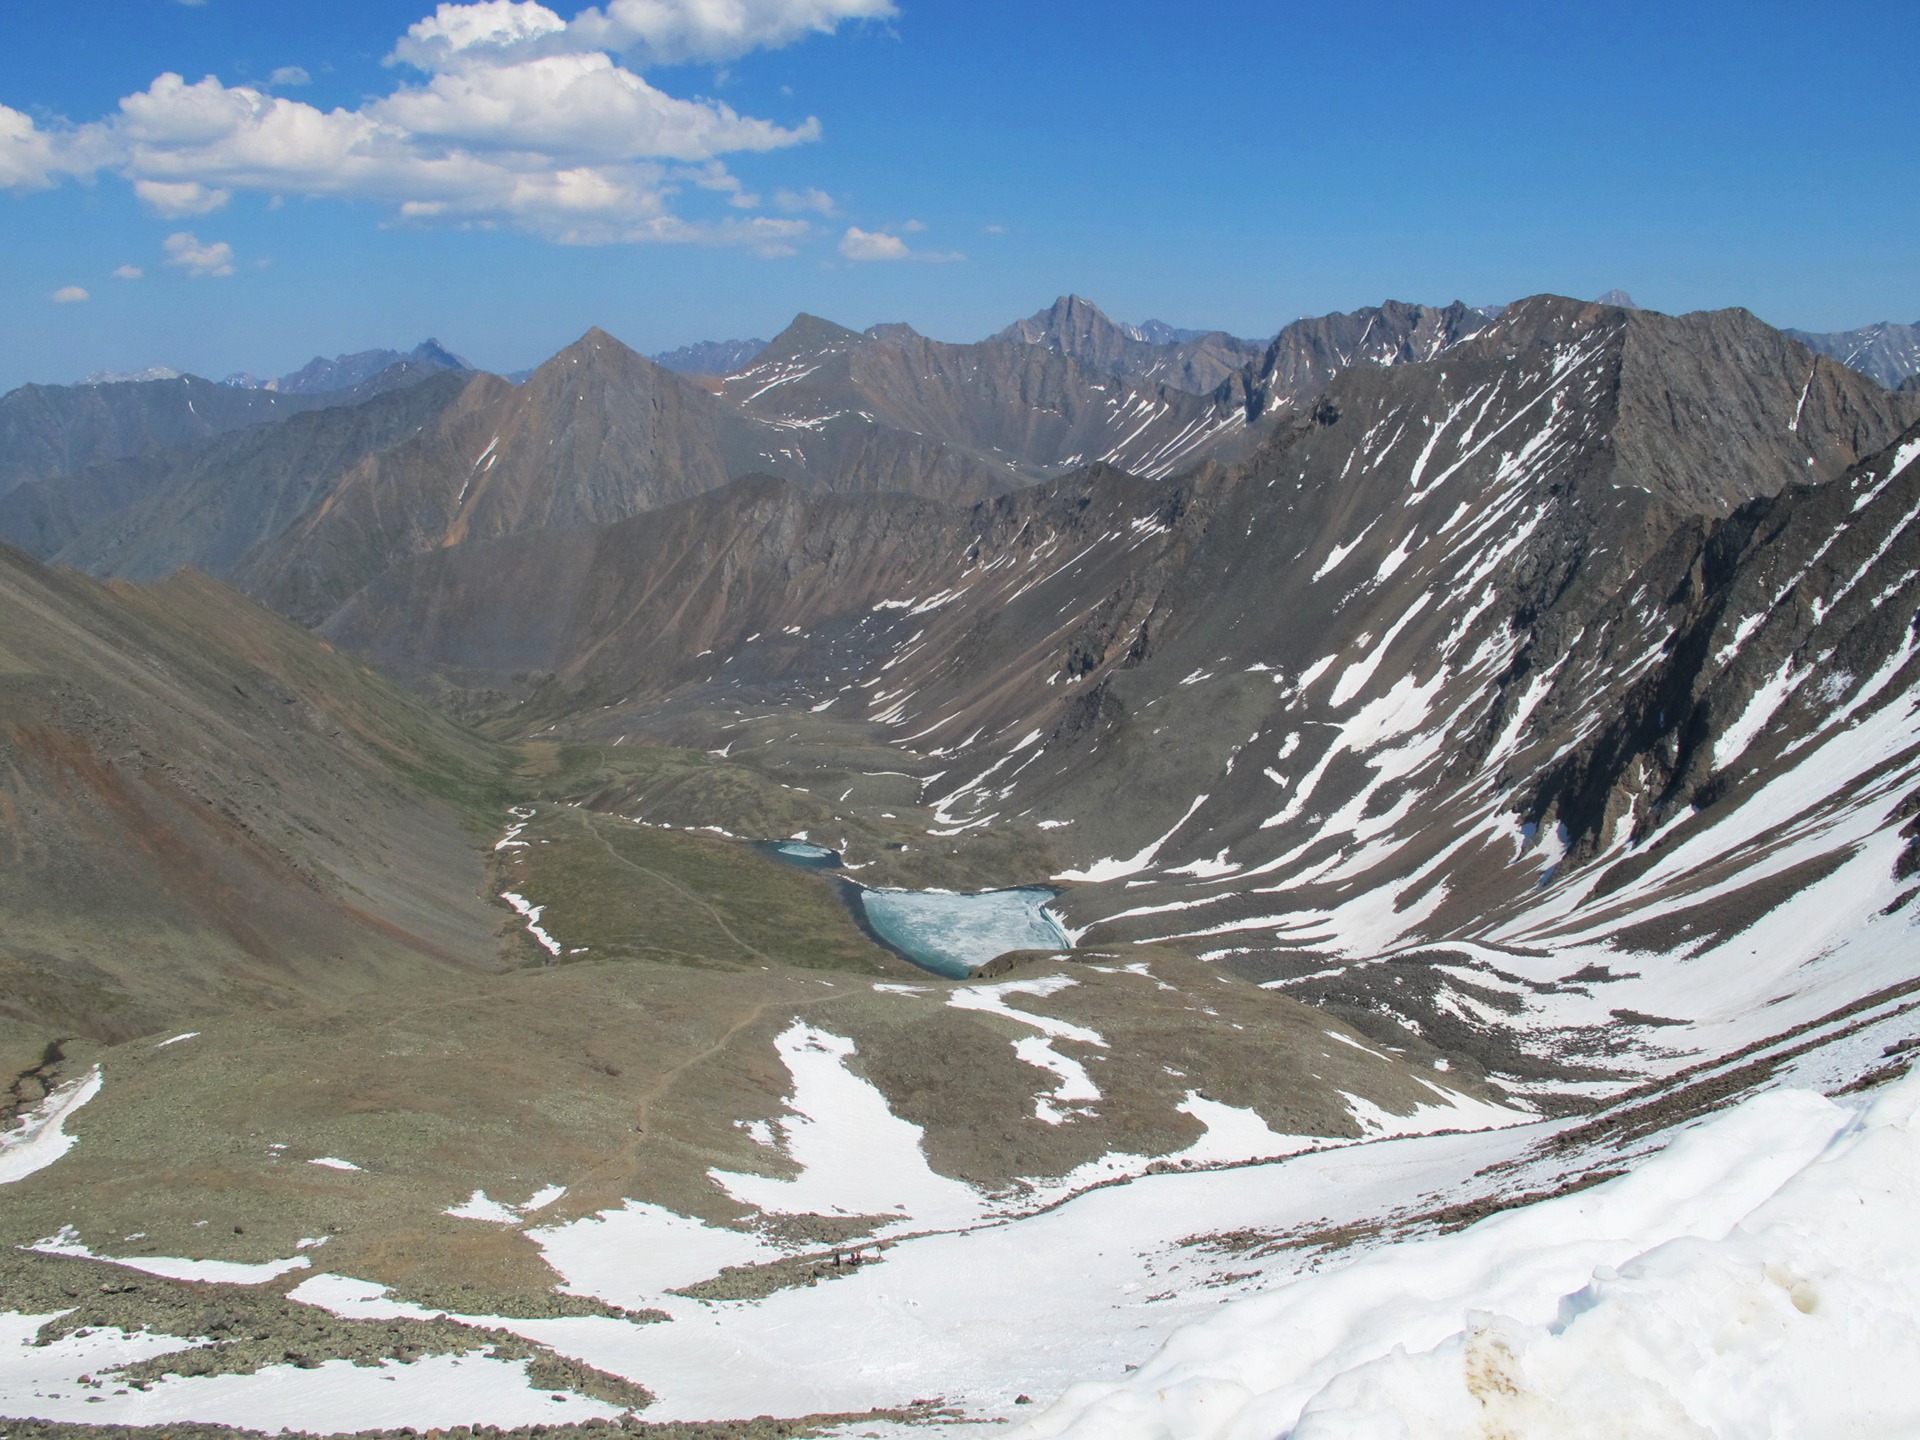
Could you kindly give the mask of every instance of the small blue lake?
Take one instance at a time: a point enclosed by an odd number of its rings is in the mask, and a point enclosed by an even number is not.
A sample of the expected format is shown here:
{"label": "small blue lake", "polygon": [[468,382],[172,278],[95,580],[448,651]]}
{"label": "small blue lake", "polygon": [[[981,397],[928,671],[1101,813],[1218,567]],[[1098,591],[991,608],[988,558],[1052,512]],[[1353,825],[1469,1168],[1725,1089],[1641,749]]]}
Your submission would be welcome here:
{"label": "small blue lake", "polygon": [[1023,950],[1063,951],[1071,948],[1071,940],[1045,907],[1060,893],[1047,887],[1029,887],[968,894],[927,891],[878,890],[852,886],[851,902],[871,932],[888,947],[921,968],[949,979],[966,979],[974,968],[1008,952]]}
{"label": "small blue lake", "polygon": [[843,858],[837,851],[798,840],[754,841],[756,849],[783,863],[812,870],[839,870],[842,866]]}
{"label": "small blue lake", "polygon": [[[1061,892],[1048,887],[1023,887],[968,894],[939,891],[872,889],[842,877],[838,883],[841,895],[857,922],[876,941],[913,964],[943,978],[964,979],[977,967],[1008,952],[1023,950],[1066,951],[1072,941],[1045,907]],[[798,839],[754,841],[754,849],[781,863],[814,871],[840,871],[845,863],[839,852]]]}

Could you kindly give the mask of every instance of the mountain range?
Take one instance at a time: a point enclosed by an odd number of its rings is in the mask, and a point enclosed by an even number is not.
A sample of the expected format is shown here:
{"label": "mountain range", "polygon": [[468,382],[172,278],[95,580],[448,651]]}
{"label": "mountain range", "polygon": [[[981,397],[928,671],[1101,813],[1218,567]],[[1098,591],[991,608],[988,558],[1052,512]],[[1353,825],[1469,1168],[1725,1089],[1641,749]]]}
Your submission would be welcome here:
{"label": "mountain range", "polygon": [[[180,378],[15,391],[0,406],[0,1053],[13,1077],[0,1120],[78,1141],[19,1178],[0,1221],[0,1278],[61,1334],[156,1327],[183,1347],[136,1377],[164,1396],[184,1365],[232,1384],[325,1366],[330,1385],[499,1363],[579,1415],[933,1417],[943,1395],[995,1417],[1097,1369],[1128,1405],[1212,1317],[1403,1246],[1615,1215],[1674,1167],[1739,1176],[1810,1159],[1920,1054],[1920,391],[1873,367],[1895,350],[1812,343],[1736,309],[1667,316],[1615,294],[1595,302],[1541,294],[1490,310],[1397,303],[1293,322],[1267,341],[1117,323],[1074,295],[973,345],[801,315],[776,337],[647,358],[595,329],[515,383],[427,347],[320,363],[273,391]],[[980,894],[1047,913],[1053,930],[1008,929],[958,981],[878,926],[874,896],[927,902],[941,932]],[[856,1313],[943,1337],[884,1367],[820,1362]],[[213,1327],[204,1263],[272,1269]],[[982,1371],[992,1286],[1016,1331]],[[1774,1280],[1780,1324],[1820,1309]]]}
{"label": "mountain range", "polygon": [[430,338],[407,353],[378,349],[330,358],[316,357],[296,372],[262,383],[246,373],[227,377],[222,383],[247,388],[261,388],[287,394],[319,394],[356,388],[399,366],[425,376],[439,370],[471,371],[474,367]]}

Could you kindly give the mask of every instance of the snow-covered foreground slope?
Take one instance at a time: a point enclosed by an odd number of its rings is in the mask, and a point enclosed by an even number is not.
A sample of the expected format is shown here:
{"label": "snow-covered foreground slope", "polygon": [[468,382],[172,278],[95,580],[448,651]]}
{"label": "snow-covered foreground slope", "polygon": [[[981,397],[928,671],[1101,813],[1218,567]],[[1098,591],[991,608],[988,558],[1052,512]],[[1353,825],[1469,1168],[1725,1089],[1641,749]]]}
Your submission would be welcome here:
{"label": "snow-covered foreground slope", "polygon": [[1178,1331],[1150,1364],[1123,1382],[1081,1384],[1017,1435],[1128,1440],[1405,1437],[1910,1435],[1920,1430],[1920,1329],[1914,1313],[1920,1266],[1911,1226],[1920,1200],[1920,1077],[1907,1077],[1858,1113],[1802,1090],[1764,1094],[1701,1127],[1621,1180],[1485,1221],[1465,1231],[1381,1251],[1344,1268],[1300,1280]]}
{"label": "snow-covered foreground slope", "polygon": [[[530,1230],[562,1289],[667,1318],[454,1316],[460,1323],[516,1336],[653,1393],[647,1421],[713,1421],[755,1415],[856,1414],[935,1399],[982,1424],[1021,1419],[1024,1396],[1053,1407],[1028,1421],[1028,1436],[1252,1437],[1288,1434],[1468,1435],[1495,1420],[1513,1434],[1587,1434],[1560,1421],[1614,1370],[1637,1378],[1607,1385],[1614,1434],[1796,1434],[1746,1423],[1736,1406],[1817,1404],[1822,1374],[1849,1376],[1849,1405],[1874,1404],[1876,1377],[1910,1371],[1915,1334],[1898,1309],[1920,1276],[1905,1227],[1920,1193],[1920,1077],[1853,1101],[1846,1086],[1920,1042],[1920,1009],[1896,994],[1680,1076],[1588,1117],[1517,1125],[1488,1106],[1457,1105],[1459,1131],[1344,1143],[1274,1135],[1249,1112],[1195,1098],[1207,1134],[1170,1168],[1113,1157],[1111,1183],[1019,1208],[932,1172],[919,1137],[848,1064],[851,1042],[799,1022],[781,1040],[793,1093],[779,1139],[799,1173],[788,1181],[715,1173],[765,1214],[896,1213],[844,1275],[726,1300],[700,1287],[729,1268],[780,1265],[794,1253],[774,1232],[724,1228],[641,1203]],[[0,1340],[0,1414],[117,1423],[204,1421],[320,1429],[575,1420],[616,1412],[571,1390],[555,1401],[519,1362],[479,1356],[152,1380],[143,1392],[115,1379],[111,1366],[217,1342],[102,1332],[34,1345],[43,1316],[17,1316]],[[293,1300],[356,1321],[422,1320],[438,1313],[344,1274],[303,1272],[286,1280]],[[1654,1425],[1675,1405],[1688,1406],[1704,1429]],[[954,992],[1003,1007],[1016,985]],[[1392,1429],[1396,1404],[1433,1428]]]}

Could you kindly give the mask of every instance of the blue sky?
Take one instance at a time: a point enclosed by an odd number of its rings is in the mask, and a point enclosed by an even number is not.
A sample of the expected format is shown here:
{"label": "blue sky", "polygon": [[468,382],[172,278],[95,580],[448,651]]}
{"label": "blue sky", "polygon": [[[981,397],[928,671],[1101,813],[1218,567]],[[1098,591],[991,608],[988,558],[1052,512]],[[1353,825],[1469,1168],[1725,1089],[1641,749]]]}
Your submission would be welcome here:
{"label": "blue sky", "polygon": [[1618,285],[1661,310],[1744,304],[1773,323],[1823,329],[1920,318],[1920,179],[1904,68],[1920,47],[1920,8],[1908,3],[1271,3],[1226,7],[1111,0],[604,0],[600,9],[499,0],[437,8],[425,0],[96,0],[84,10],[15,1],[0,65],[0,388],[161,362],[200,373],[283,373],[315,354],[412,343],[430,333],[490,369],[531,365],[597,323],[642,350],[776,330],[801,309],[857,326],[901,318],[940,338],[973,339],[1074,290],[1116,315],[1267,336],[1292,317],[1395,299],[1483,303],[1545,290],[1589,296]]}

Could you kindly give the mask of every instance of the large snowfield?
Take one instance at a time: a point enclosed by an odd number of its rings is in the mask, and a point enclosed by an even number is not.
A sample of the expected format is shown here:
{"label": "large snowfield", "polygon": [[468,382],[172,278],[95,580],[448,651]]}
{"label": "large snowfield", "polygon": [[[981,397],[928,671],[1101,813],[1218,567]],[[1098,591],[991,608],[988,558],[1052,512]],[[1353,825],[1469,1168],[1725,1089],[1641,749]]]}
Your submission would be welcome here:
{"label": "large snowfield", "polygon": [[1120,1384],[1083,1383],[1018,1433],[1023,1437],[1146,1437],[1440,1440],[1444,1437],[1662,1437],[1909,1436],[1920,1432],[1920,1257],[1911,1228],[1920,1208],[1920,1077],[1908,1077],[1859,1112],[1797,1089],[1763,1094],[1690,1133],[1628,1175],[1607,1184],[1497,1216],[1454,1234],[1383,1249],[1348,1265],[1237,1303],[1174,1334],[1151,1363]]}

